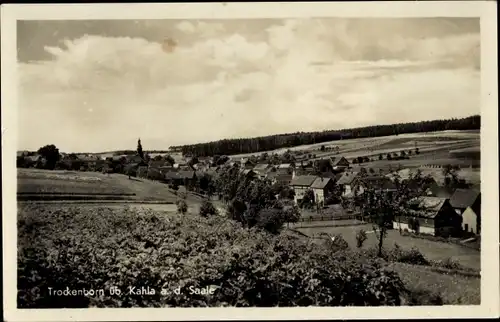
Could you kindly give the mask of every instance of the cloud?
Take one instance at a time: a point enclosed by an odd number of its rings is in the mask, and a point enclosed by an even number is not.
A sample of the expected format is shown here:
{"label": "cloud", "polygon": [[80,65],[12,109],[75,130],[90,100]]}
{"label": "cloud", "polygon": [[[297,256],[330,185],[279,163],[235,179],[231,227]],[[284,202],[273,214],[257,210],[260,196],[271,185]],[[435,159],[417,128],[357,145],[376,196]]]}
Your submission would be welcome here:
{"label": "cloud", "polygon": [[177,47],[171,52],[164,52],[162,42],[140,38],[85,35],[65,42],[60,46],[48,46],[44,49],[52,56],[52,60],[20,64],[20,144],[25,148],[35,149],[44,144],[53,143],[65,151],[97,151],[130,148],[140,135],[147,149],[164,149],[171,145],[214,140],[227,137],[241,137],[276,133],[327,129],[468,115],[479,112],[479,35],[466,33],[420,38],[405,38],[386,31],[386,37],[373,38],[374,32],[363,33],[369,26],[345,20],[288,20],[261,31],[264,37],[230,31],[221,23],[182,21],[175,25],[181,33],[204,35],[191,42],[176,38]]}

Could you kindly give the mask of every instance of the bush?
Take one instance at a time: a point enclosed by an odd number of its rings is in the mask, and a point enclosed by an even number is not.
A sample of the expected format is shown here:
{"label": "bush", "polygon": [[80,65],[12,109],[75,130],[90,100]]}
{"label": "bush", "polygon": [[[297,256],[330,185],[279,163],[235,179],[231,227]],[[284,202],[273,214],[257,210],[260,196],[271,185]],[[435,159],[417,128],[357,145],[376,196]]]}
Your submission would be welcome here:
{"label": "bush", "polygon": [[409,250],[405,250],[400,247],[396,242],[392,250],[388,252],[387,256],[389,261],[397,262],[416,265],[425,265],[427,266],[431,264],[425,257],[417,248],[413,247]]}
{"label": "bush", "polygon": [[411,306],[419,305],[419,306],[423,305],[428,306],[439,306],[444,305],[444,301],[441,295],[437,292],[429,290],[421,289],[415,290],[410,290],[407,304]]}
{"label": "bush", "polygon": [[[347,250],[334,256],[326,249],[290,236],[282,235],[275,236],[252,229],[244,229],[241,224],[218,216],[207,218],[158,213],[151,210],[72,207],[50,211],[42,206],[24,206],[19,208],[18,241],[18,289],[17,302],[19,308],[156,307],[217,307],[224,306],[247,307],[304,306],[364,306],[401,305],[401,298],[405,288],[397,273],[385,271],[369,258],[360,259]],[[55,289],[84,289],[105,290],[101,296],[48,296],[48,287]],[[145,287],[156,290],[154,294],[144,295],[129,293],[128,286]],[[209,296],[189,293],[190,287],[213,289],[214,293]],[[29,218],[37,218],[36,230],[29,230],[26,223]],[[110,295],[111,286],[121,290],[121,296]],[[180,289],[179,295],[170,291]]]}
{"label": "bush", "polygon": [[201,205],[200,208],[200,214],[202,217],[206,217],[219,214],[218,213],[218,211],[216,208],[213,204],[213,203],[208,200],[204,200]]}
{"label": "bush", "polygon": [[358,248],[362,248],[364,243],[367,239],[367,235],[365,230],[361,229],[357,232],[356,237],[356,244]]}
{"label": "bush", "polygon": [[326,244],[328,250],[332,252],[344,251],[348,249],[349,249],[349,245],[345,240],[341,234],[337,234],[332,237],[327,239],[325,244]]}
{"label": "bush", "polygon": [[188,208],[188,206],[185,200],[184,199],[180,199],[176,201],[177,209],[178,213],[185,214],[187,212]]}

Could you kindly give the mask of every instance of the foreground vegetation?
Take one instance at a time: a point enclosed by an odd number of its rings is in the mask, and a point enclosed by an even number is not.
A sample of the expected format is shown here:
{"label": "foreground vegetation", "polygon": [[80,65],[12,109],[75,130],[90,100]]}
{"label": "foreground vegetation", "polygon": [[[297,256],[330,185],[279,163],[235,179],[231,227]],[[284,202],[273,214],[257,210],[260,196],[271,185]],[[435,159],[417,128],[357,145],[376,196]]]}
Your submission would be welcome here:
{"label": "foreground vegetation", "polygon": [[[70,207],[62,209],[50,209],[35,205],[26,205],[19,208],[18,221],[18,307],[154,307],[176,306],[183,307],[228,306],[305,306],[388,305],[417,304],[422,296],[407,288],[396,273],[382,266],[379,259],[362,255],[331,242],[325,244],[309,243],[285,234],[272,235],[262,230],[243,228],[240,223],[217,215],[204,217],[190,214],[171,214],[125,209]],[[56,296],[48,292],[67,289],[74,290],[95,290],[95,295]],[[137,293],[144,287],[148,292]],[[122,295],[116,295],[118,288]],[[130,294],[130,287],[135,287]]]}

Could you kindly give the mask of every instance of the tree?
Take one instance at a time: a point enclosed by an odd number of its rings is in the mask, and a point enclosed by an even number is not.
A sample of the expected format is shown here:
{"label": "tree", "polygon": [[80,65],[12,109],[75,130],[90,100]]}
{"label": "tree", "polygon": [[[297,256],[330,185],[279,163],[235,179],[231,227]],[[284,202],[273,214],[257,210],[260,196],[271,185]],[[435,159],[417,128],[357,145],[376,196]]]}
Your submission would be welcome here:
{"label": "tree", "polygon": [[386,157],[388,161],[389,160],[392,160],[392,156],[389,152]]}
{"label": "tree", "polygon": [[51,144],[40,148],[37,152],[41,157],[45,159],[45,168],[48,169],[52,170],[55,168],[56,162],[60,160],[61,156],[60,155],[59,150],[55,145]]}
{"label": "tree", "polygon": [[379,154],[379,158],[378,156],[379,160],[383,160],[383,155],[381,154]]}
{"label": "tree", "polygon": [[400,154],[401,157],[405,157],[406,156],[406,152],[405,151],[401,151]]}
{"label": "tree", "polygon": [[299,204],[300,208],[311,209],[314,207],[315,203],[314,193],[312,189],[307,189],[304,194],[304,195]]}
{"label": "tree", "polygon": [[375,170],[373,168],[369,168],[369,173],[373,175],[374,173],[375,175]]}
{"label": "tree", "polygon": [[137,152],[138,156],[140,156],[144,161],[144,154],[143,149],[142,147],[140,138],[138,139],[137,148]]}
{"label": "tree", "polygon": [[364,243],[367,239],[367,235],[365,230],[361,229],[357,232],[356,237],[356,244],[358,248],[362,248],[362,247]]}
{"label": "tree", "polygon": [[162,161],[163,159],[161,155],[155,155],[157,156],[153,157],[153,161]]}
{"label": "tree", "polygon": [[420,154],[419,148],[416,148],[415,150],[415,154],[418,154],[416,155]]}
{"label": "tree", "polygon": [[188,206],[185,200],[183,199],[178,199],[176,203],[177,207],[177,209],[178,213],[185,214],[187,212],[188,208]]}
{"label": "tree", "polygon": [[171,165],[174,165],[175,163],[175,161],[171,155],[166,155],[164,158],[166,162],[167,162]]}
{"label": "tree", "polygon": [[369,218],[373,224],[373,228],[376,233],[378,241],[378,255],[382,257],[383,242],[386,236],[388,228],[392,226],[394,221],[399,218],[399,223],[401,217],[408,215],[411,203],[415,200],[415,198],[421,196],[431,177],[422,177],[421,171],[417,171],[411,174],[409,179],[400,181],[397,177],[393,180],[397,188],[395,192],[376,189],[372,187],[367,187],[363,193],[354,198],[355,205],[360,209],[363,217]]}
{"label": "tree", "polygon": [[442,173],[444,177],[445,183],[446,186],[453,187],[458,186],[456,185],[460,183],[458,172],[460,171],[460,166],[456,165],[447,164],[442,167]]}
{"label": "tree", "polygon": [[325,151],[325,145],[321,145],[320,151]]}

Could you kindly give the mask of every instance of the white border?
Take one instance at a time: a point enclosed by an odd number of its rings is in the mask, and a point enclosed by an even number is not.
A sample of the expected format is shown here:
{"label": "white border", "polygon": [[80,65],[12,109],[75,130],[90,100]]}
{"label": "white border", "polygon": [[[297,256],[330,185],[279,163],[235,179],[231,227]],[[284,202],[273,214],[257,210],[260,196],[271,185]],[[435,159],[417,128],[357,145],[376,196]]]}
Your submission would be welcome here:
{"label": "white border", "polygon": [[[4,287],[4,319],[8,321],[82,321],[105,320],[113,321],[132,320],[231,320],[252,319],[261,320],[349,318],[353,319],[386,318],[412,318],[499,317],[499,243],[498,172],[498,107],[496,1],[439,1],[427,2],[273,3],[137,4],[42,4],[2,5],[1,17],[2,107],[2,188]],[[15,155],[17,144],[16,83],[16,20],[45,20],[49,19],[68,20],[114,19],[187,19],[286,18],[311,16],[327,17],[481,17],[481,142],[482,168],[481,175],[483,204],[481,305],[477,306],[430,307],[400,307],[394,308],[378,307],[356,308],[292,308],[248,309],[226,308],[194,309],[152,309],[20,310],[16,308],[16,194],[16,182]]]}

